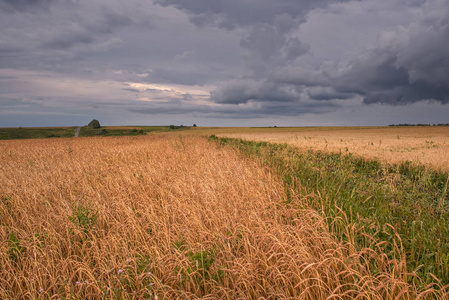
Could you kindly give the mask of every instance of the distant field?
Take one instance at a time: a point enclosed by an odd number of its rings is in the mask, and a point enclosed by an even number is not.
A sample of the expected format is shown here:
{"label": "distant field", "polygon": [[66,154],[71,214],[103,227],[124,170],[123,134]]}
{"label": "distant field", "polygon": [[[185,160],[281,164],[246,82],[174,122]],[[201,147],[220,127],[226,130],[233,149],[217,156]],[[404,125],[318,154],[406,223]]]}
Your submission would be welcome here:
{"label": "distant field", "polygon": [[239,138],[256,141],[265,141],[277,143],[287,143],[303,149],[317,150],[344,154],[351,153],[365,158],[378,159],[383,162],[398,163],[406,161],[410,161],[428,166],[438,170],[449,171],[449,126],[427,126],[425,127],[377,127],[373,128],[365,127],[328,128],[324,127],[312,128],[247,128],[242,131],[234,130],[218,130],[216,135],[235,138]]}

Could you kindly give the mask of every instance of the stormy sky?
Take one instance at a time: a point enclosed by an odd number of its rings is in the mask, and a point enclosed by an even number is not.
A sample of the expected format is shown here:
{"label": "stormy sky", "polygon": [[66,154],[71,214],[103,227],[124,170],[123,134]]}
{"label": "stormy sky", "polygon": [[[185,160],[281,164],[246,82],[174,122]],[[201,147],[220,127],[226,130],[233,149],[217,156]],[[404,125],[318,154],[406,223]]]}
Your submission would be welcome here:
{"label": "stormy sky", "polygon": [[443,0],[133,0],[0,0],[0,127],[85,125],[94,118],[99,119],[102,125],[191,125],[195,123],[201,126],[288,126],[383,125],[402,123],[449,123],[449,1]]}

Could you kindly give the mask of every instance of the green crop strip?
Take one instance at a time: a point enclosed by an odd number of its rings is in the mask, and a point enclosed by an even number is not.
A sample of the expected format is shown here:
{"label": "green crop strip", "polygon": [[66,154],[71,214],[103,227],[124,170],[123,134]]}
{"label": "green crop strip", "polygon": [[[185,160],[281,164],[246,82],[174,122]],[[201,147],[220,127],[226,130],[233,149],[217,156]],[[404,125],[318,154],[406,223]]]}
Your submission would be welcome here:
{"label": "green crop strip", "polygon": [[[319,212],[326,220],[330,231],[342,242],[350,242],[359,250],[368,248],[385,253],[389,259],[405,257],[408,272],[416,274],[425,284],[438,283],[442,285],[449,284],[449,209],[448,174],[436,172],[408,162],[399,165],[382,164],[377,161],[361,159],[350,154],[335,154],[303,150],[284,144],[275,144],[217,137],[213,135],[208,138],[221,146],[231,146],[252,157],[257,157],[281,176],[289,199],[284,204],[300,208],[309,207]],[[376,261],[372,261],[371,273],[375,274],[386,270],[378,270]],[[411,276],[408,280],[414,280],[415,276]]]}

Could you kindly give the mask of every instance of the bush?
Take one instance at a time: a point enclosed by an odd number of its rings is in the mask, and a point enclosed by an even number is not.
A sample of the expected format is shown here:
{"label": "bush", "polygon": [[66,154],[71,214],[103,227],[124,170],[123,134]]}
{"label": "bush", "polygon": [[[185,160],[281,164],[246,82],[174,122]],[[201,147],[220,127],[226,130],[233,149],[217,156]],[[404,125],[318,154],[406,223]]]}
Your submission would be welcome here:
{"label": "bush", "polygon": [[94,119],[88,124],[88,127],[93,129],[97,129],[101,128],[101,126],[98,120]]}

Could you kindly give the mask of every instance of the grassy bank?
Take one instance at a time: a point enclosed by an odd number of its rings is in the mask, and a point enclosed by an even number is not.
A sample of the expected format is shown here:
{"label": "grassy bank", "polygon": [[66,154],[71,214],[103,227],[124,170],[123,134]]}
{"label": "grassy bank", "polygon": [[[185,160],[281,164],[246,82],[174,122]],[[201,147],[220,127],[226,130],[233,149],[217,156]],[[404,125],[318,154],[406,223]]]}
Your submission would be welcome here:
{"label": "grassy bank", "polygon": [[[294,191],[300,198],[291,197],[284,204],[298,208],[312,207],[325,217],[330,231],[342,241],[352,244],[357,250],[368,249],[385,254],[384,258],[388,260],[395,259],[402,261],[410,276],[406,279],[410,282],[422,280],[419,284],[423,286],[434,283],[444,285],[449,283],[449,225],[447,221],[449,214],[448,174],[432,171],[409,163],[397,164],[382,164],[375,160],[367,161],[349,154],[329,154],[317,151],[306,151],[284,144],[274,144],[211,136],[210,139],[223,146],[228,145],[239,149],[248,155],[260,157],[263,162],[275,169],[282,177],[287,193]],[[387,271],[382,269],[382,264],[376,258],[369,262],[372,275]]]}

